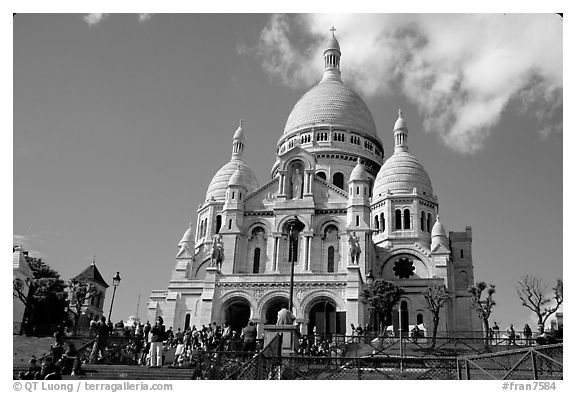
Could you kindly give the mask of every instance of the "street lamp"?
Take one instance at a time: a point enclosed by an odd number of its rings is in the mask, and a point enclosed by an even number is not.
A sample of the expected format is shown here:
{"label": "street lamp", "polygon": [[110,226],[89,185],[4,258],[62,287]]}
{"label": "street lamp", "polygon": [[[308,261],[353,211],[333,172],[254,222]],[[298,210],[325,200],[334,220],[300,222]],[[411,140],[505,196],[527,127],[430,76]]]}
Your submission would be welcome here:
{"label": "street lamp", "polygon": [[366,276],[366,282],[370,287],[374,282],[374,277],[372,273],[372,270],[369,270],[368,274]]}
{"label": "street lamp", "polygon": [[109,312],[108,321],[112,320],[111,319],[111,314],[113,306],[116,289],[120,283],[121,279],[118,271],[115,276],[113,278],[113,295],[111,301],[110,309]]}
{"label": "street lamp", "polygon": [[[374,282],[374,277],[372,273],[372,270],[369,270],[369,271],[365,278],[366,280],[366,284],[370,287],[370,291]],[[377,329],[373,326],[375,322],[374,314],[374,310],[370,308],[369,323],[373,333]]]}

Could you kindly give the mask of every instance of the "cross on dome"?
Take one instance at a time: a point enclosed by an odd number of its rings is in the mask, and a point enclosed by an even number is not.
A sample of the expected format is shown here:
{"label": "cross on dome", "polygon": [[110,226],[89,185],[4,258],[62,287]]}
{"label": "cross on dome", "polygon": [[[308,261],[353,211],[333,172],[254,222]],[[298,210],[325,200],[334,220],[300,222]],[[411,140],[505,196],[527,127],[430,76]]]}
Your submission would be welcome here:
{"label": "cross on dome", "polygon": [[330,30],[332,33],[332,35],[334,35],[334,31],[336,31],[335,27],[333,25]]}

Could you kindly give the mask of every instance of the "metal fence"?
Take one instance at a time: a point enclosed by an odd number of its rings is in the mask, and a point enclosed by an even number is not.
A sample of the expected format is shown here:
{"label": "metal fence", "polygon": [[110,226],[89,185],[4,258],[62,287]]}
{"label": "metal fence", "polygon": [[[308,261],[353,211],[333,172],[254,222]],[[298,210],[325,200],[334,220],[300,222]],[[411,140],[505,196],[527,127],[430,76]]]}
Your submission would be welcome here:
{"label": "metal fence", "polygon": [[476,379],[503,379],[521,380],[525,379],[536,380],[540,379],[551,380],[563,379],[563,344],[548,345],[524,348],[490,354],[463,357],[458,359],[458,379],[463,379],[467,380]]}
{"label": "metal fence", "polygon": [[366,334],[359,336],[334,335],[328,336],[305,336],[301,337],[298,350],[298,356],[312,356],[358,358],[375,355],[380,356],[436,357],[434,356],[454,357],[490,353],[519,348],[531,347],[537,345],[536,341],[532,339],[510,342],[506,340],[490,341],[487,346],[484,338],[476,336],[450,336],[438,337],[434,340],[430,337],[385,337],[377,335]]}
{"label": "metal fence", "polygon": [[258,357],[253,360],[251,367],[247,367],[240,373],[228,376],[228,379],[271,380],[359,380],[430,379],[453,380],[457,379],[457,364],[455,358],[339,358],[313,357]]}

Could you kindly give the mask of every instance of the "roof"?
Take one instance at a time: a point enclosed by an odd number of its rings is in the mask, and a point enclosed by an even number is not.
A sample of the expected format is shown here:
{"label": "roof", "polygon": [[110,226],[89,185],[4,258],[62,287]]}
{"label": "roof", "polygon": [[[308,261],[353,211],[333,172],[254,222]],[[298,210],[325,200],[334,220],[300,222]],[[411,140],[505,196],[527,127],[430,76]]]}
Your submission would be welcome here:
{"label": "roof", "polygon": [[106,288],[110,287],[103,278],[95,264],[92,264],[83,271],[72,279],[79,281],[91,281],[100,284]]}
{"label": "roof", "polygon": [[388,191],[392,192],[406,192],[410,193],[415,188],[431,196],[433,195],[433,191],[430,179],[424,168],[415,157],[408,152],[395,152],[384,164],[380,169],[375,182],[373,194],[377,196],[386,194]]}
{"label": "roof", "polygon": [[378,140],[376,128],[373,118],[365,102],[352,90],[339,80],[325,78],[322,82],[312,88],[306,93],[301,98],[294,106],[287,120],[283,135],[287,135],[305,128],[321,125],[329,125],[359,132]]}
{"label": "roof", "polygon": [[217,200],[225,200],[226,191],[230,178],[238,169],[240,173],[240,183],[246,188],[248,192],[251,192],[258,188],[258,182],[254,173],[245,163],[241,158],[233,158],[233,159],[220,168],[213,177],[208,187],[206,195],[206,201],[213,197]]}

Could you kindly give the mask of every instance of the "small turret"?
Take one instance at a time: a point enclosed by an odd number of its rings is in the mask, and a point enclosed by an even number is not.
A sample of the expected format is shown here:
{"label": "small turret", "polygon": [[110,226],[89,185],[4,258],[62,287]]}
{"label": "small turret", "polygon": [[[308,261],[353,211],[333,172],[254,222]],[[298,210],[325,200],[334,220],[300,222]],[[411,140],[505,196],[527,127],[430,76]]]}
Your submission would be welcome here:
{"label": "small turret", "polygon": [[450,250],[448,238],[446,231],[443,225],[440,221],[437,215],[436,221],[432,229],[431,234],[431,250],[433,251],[437,250],[440,246],[444,247],[446,250]]}
{"label": "small turret", "polygon": [[368,228],[370,222],[369,205],[370,207],[369,194],[369,178],[367,173],[359,158],[358,158],[356,166],[352,171],[348,183],[348,202],[347,206],[348,212],[348,226],[354,228]]}

